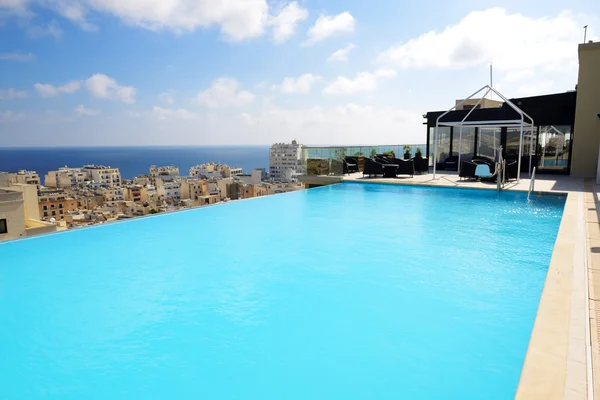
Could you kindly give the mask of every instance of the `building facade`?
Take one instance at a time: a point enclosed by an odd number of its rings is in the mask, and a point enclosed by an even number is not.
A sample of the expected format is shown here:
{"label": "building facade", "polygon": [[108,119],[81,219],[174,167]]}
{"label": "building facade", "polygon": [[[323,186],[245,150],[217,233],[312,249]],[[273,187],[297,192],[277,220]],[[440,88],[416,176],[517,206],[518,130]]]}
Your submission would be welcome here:
{"label": "building facade", "polygon": [[9,174],[9,183],[15,183],[35,185],[39,191],[41,184],[39,176],[35,171],[20,170],[16,173]]}
{"label": "building facade", "polygon": [[81,168],[71,168],[66,166],[60,168],[56,171],[50,171],[45,176],[44,184],[48,187],[53,188],[73,188],[90,180],[88,173]]}
{"label": "building facade", "polygon": [[160,177],[170,177],[172,178],[179,177],[179,171],[178,167],[174,166],[163,166],[159,167],[152,165],[149,170],[150,176],[153,180]]}
{"label": "building facade", "polygon": [[270,178],[277,180],[290,180],[299,173],[301,151],[302,145],[293,140],[291,144],[285,143],[277,143],[272,145],[270,149],[269,162],[269,166]]}
{"label": "building facade", "polygon": [[121,177],[120,172],[118,168],[113,168],[109,166],[95,165],[87,165],[82,168],[88,175],[91,180],[104,184],[110,187],[121,186]]}
{"label": "building facade", "polygon": [[0,241],[14,239],[26,236],[26,230],[24,204],[23,194],[15,191],[0,188]]}
{"label": "building facade", "polygon": [[146,187],[142,185],[127,185],[123,187],[123,197],[125,201],[132,201],[138,203],[143,203],[148,201],[148,192]]}
{"label": "building facade", "polygon": [[46,219],[53,218],[56,220],[63,220],[66,214],[77,211],[79,207],[79,202],[76,198],[70,197],[63,189],[59,189],[55,190],[45,190],[40,192],[38,198],[39,217]]}
{"label": "building facade", "polygon": [[575,176],[600,178],[598,171],[600,164],[598,164],[600,139],[600,42],[593,42],[579,45],[578,51],[579,59],[579,69],[577,89],[577,106],[575,114],[575,127],[577,139],[573,141],[573,158],[571,168],[571,174]]}

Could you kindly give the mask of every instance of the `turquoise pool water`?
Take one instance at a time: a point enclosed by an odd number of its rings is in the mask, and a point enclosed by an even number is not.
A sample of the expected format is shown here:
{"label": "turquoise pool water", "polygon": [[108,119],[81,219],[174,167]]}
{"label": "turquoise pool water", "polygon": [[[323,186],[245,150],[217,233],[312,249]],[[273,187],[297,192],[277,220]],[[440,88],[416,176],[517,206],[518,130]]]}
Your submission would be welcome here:
{"label": "turquoise pool water", "polygon": [[526,194],[502,192],[349,183],[118,223],[0,244],[0,399],[399,399],[508,399],[514,396],[563,208],[565,198],[542,196],[527,205]]}

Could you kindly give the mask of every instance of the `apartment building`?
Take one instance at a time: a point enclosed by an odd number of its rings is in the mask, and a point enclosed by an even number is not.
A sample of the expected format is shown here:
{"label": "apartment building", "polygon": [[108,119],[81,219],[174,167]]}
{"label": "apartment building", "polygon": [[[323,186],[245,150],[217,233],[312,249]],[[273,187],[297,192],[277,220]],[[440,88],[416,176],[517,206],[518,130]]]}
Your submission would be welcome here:
{"label": "apartment building", "polygon": [[47,219],[54,218],[57,220],[63,220],[65,215],[71,212],[78,210],[80,201],[70,196],[62,189],[56,189],[54,190],[43,190],[39,192],[38,201],[38,211],[40,216]]}
{"label": "apartment building", "polygon": [[187,180],[187,193],[182,193],[182,198],[188,198],[192,200],[196,201],[200,198],[208,195],[208,182],[204,180],[195,179]]}
{"label": "apartment building", "polygon": [[16,183],[25,184],[35,185],[39,191],[41,183],[39,176],[36,171],[19,170],[18,172],[9,174],[9,183],[16,184]]}
{"label": "apartment building", "polygon": [[143,203],[148,201],[148,191],[146,187],[142,185],[127,185],[123,187],[123,197],[125,201],[131,201],[139,203]]}
{"label": "apartment building", "polygon": [[173,180],[171,181],[167,181],[162,178],[156,178],[156,189],[158,197],[162,200],[167,199],[174,200],[178,201],[182,199],[182,195],[181,190],[182,182]]}
{"label": "apartment building", "polygon": [[302,145],[293,140],[291,144],[285,143],[277,143],[272,145],[270,150],[269,167],[270,177],[276,180],[289,180],[298,174]]}
{"label": "apartment building", "polygon": [[55,188],[69,188],[76,187],[90,180],[88,173],[81,168],[71,168],[66,166],[60,168],[56,171],[50,171],[45,176],[44,182],[46,187]]}
{"label": "apartment building", "polygon": [[242,168],[232,167],[225,164],[209,163],[204,164],[200,164],[190,168],[189,172],[189,176],[193,178],[196,177],[217,178],[228,178],[243,174]]}
{"label": "apartment building", "polygon": [[172,178],[179,177],[179,171],[178,167],[174,166],[163,166],[159,167],[152,165],[149,170],[150,176],[153,180],[160,177],[170,177]]}
{"label": "apartment building", "polygon": [[9,173],[0,172],[0,241],[13,239],[56,231],[59,227],[53,223],[48,223],[40,220],[40,214],[38,208],[38,193],[37,186],[32,184],[18,183],[9,183]]}
{"label": "apartment building", "polygon": [[109,187],[97,190],[98,192],[104,196],[105,200],[105,205],[112,206],[119,202],[124,202],[124,195],[123,188],[115,186],[116,187]]}
{"label": "apartment building", "polygon": [[121,186],[121,176],[120,172],[118,168],[113,168],[109,166],[97,165],[87,165],[82,168],[88,175],[91,180],[102,183],[112,188],[112,187]]}
{"label": "apartment building", "polygon": [[26,230],[24,204],[23,195],[22,193],[6,189],[0,188],[0,241],[8,240],[26,236]]}

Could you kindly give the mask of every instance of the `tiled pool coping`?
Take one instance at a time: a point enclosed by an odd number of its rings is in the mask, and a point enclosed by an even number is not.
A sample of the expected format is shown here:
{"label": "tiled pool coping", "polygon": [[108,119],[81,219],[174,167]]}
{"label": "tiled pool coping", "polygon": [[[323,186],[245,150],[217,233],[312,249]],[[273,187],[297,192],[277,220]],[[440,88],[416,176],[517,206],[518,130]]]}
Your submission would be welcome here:
{"label": "tiled pool coping", "polygon": [[[536,193],[545,194],[567,193],[567,198],[539,305],[515,398],[527,400],[532,399],[593,399],[594,387],[600,390],[600,380],[593,381],[592,367],[600,369],[600,352],[598,342],[600,335],[600,228],[596,211],[596,202],[589,190],[584,191],[583,180],[570,179],[567,185],[555,185],[562,178],[558,177],[551,185],[536,185]],[[384,179],[362,179],[348,176],[344,181],[453,187],[484,189],[496,189],[487,185],[463,183],[450,179],[410,179],[406,180]],[[507,190],[527,191],[529,181],[523,179],[520,184],[514,184]],[[596,256],[596,263],[591,262],[588,269],[588,261],[591,254]],[[598,253],[591,253],[588,249],[597,249]],[[596,310],[595,293],[597,293],[598,305]],[[598,327],[596,323],[596,311],[598,315]],[[600,371],[594,375],[600,376]]]}

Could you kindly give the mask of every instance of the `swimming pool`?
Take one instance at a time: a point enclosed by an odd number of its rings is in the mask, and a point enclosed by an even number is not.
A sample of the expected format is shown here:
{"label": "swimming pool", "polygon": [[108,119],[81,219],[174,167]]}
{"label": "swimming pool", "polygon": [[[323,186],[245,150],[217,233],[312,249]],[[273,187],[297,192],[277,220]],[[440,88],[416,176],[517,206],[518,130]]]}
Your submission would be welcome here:
{"label": "swimming pool", "polygon": [[70,399],[95,398],[343,399],[388,398],[451,399],[506,399],[514,396],[564,205],[564,197],[540,196],[528,205],[524,193],[369,184],[347,183],[320,188],[4,243],[0,245],[0,399],[43,398]]}

